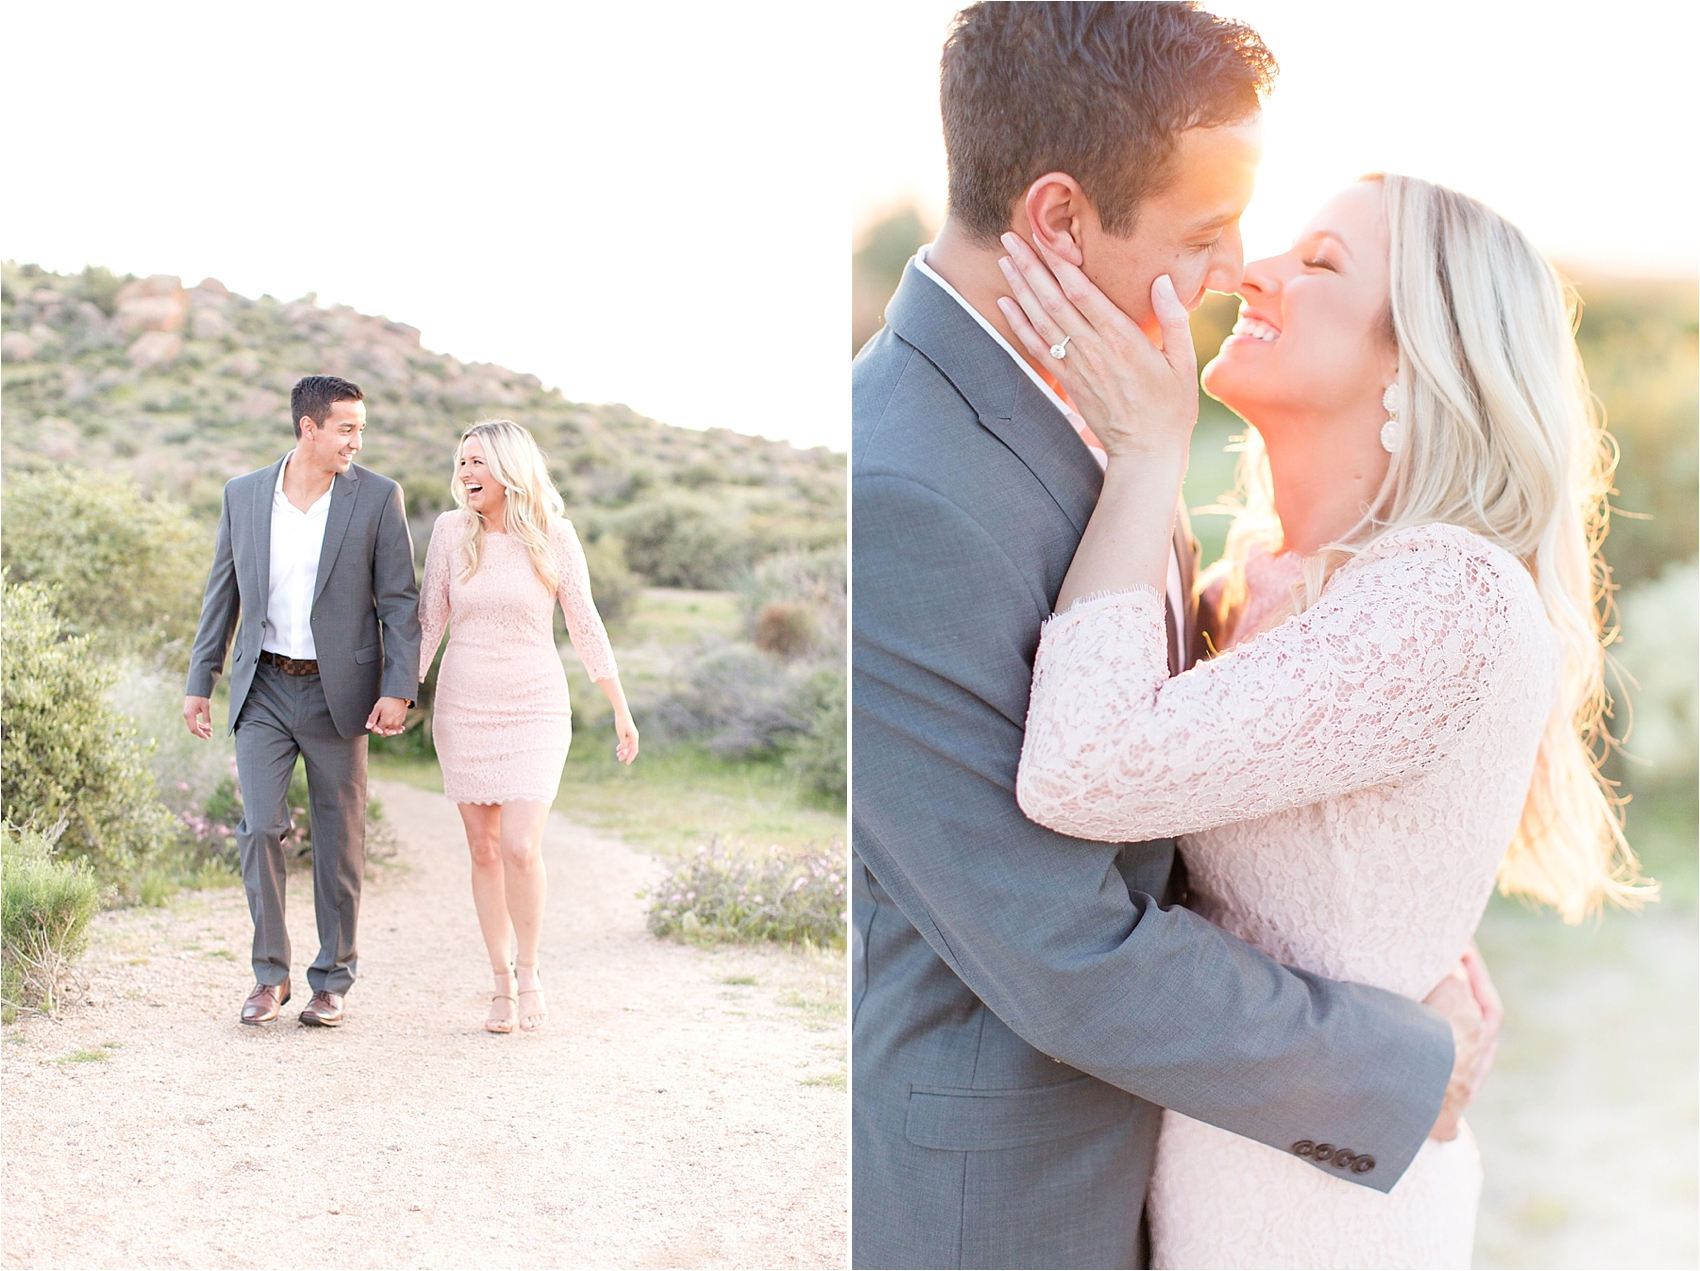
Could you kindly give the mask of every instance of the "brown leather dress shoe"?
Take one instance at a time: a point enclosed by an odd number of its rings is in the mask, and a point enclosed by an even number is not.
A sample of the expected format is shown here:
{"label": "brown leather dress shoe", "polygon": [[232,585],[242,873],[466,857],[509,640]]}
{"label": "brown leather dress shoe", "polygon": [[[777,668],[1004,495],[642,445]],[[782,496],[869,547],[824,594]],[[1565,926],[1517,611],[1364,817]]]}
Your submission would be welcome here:
{"label": "brown leather dress shoe", "polygon": [[257,1025],[270,1022],[278,1018],[282,1005],[290,1001],[291,993],[288,978],[279,985],[256,984],[244,1003],[241,1014],[241,1023],[248,1025]]}
{"label": "brown leather dress shoe", "polygon": [[343,996],[325,991],[315,991],[309,1005],[300,1013],[300,1022],[305,1025],[320,1027],[337,1027],[343,1022]]}

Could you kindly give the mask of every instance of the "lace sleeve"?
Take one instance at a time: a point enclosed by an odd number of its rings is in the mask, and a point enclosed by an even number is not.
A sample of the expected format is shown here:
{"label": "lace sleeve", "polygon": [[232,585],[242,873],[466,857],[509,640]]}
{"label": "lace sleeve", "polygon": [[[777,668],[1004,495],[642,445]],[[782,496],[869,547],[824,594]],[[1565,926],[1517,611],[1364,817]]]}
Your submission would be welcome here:
{"label": "lace sleeve", "polygon": [[616,676],[618,668],[604,625],[595,607],[584,553],[570,521],[557,520],[552,527],[559,581],[558,595],[565,617],[570,639],[592,681],[599,681]]}
{"label": "lace sleeve", "polygon": [[455,545],[450,542],[455,533],[455,513],[445,513],[435,522],[428,546],[423,581],[420,591],[419,609],[422,640],[419,668],[420,682],[426,678],[449,621],[450,602],[449,597],[451,562]]}
{"label": "lace sleeve", "polygon": [[1342,567],[1314,607],[1220,657],[1170,679],[1166,672],[1162,600],[1148,589],[1084,601],[1047,623],[1037,657],[1017,791],[1022,810],[1043,825],[1085,839],[1116,841],[1163,837],[1256,818],[1416,774],[1442,755],[1469,728],[1502,668],[1544,654],[1532,624],[1514,619],[1540,614],[1532,582],[1512,558],[1462,530],[1441,526],[1401,531]]}

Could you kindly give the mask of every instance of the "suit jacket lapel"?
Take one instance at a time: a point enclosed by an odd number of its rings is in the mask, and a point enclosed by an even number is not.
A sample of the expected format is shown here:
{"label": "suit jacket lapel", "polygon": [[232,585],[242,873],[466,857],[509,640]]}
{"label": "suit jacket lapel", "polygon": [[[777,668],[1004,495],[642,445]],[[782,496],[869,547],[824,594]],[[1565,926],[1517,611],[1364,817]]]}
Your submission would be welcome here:
{"label": "suit jacket lapel", "polygon": [[288,459],[288,454],[265,470],[262,485],[256,490],[253,509],[253,539],[258,581],[257,601],[263,619],[269,600],[270,555],[272,514],[279,474]]}
{"label": "suit jacket lapel", "polygon": [[1024,372],[951,296],[909,264],[885,314],[893,332],[917,349],[946,376],[977,413],[980,422],[1028,467],[1079,533],[1083,534],[1101,488],[1102,473],[1071,425]]}
{"label": "suit jacket lapel", "polygon": [[351,466],[349,472],[337,476],[333,483],[330,506],[321,547],[313,596],[315,605],[329,577],[352,517],[353,506],[358,494],[358,469]]}

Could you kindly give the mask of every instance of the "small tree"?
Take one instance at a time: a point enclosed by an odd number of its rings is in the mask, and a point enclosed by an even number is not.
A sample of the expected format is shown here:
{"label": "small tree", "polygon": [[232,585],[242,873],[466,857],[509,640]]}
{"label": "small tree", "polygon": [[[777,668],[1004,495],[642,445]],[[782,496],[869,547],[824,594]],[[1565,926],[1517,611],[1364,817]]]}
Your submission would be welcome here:
{"label": "small tree", "polygon": [[146,750],[133,724],[113,708],[106,696],[117,675],[109,664],[90,655],[90,636],[65,636],[47,588],[7,581],[0,588],[0,618],[5,655],[0,667],[0,817],[14,825],[47,829],[64,822],[57,849],[66,858],[87,860],[96,873],[110,881],[127,882],[175,836],[172,817],[156,796]]}
{"label": "small tree", "polygon": [[92,636],[95,649],[108,654],[144,652],[150,656],[165,645],[183,663],[197,623],[210,552],[205,532],[180,505],[161,498],[147,498],[130,479],[101,473],[47,470],[7,481],[4,535],[0,545],[0,561],[13,583],[37,582],[52,589],[53,609],[69,634]]}

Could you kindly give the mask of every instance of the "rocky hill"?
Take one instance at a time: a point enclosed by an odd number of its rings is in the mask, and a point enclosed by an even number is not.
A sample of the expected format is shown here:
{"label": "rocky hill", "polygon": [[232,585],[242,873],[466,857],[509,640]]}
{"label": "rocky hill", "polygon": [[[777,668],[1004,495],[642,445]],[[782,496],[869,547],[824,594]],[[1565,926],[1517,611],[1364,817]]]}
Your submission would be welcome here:
{"label": "rocky hill", "polygon": [[0,454],[9,481],[47,465],[127,472],[146,488],[185,502],[201,519],[216,519],[223,482],[275,458],[294,443],[287,402],[291,385],[305,373],[336,373],[359,383],[367,394],[369,426],[361,462],[403,482],[420,546],[431,517],[448,505],[453,442],[466,424],[497,415],[523,423],[538,437],[580,532],[619,541],[630,566],[662,585],[723,586],[737,570],[779,550],[828,547],[843,541],[845,530],[845,456],[822,448],[807,450],[725,430],[698,431],[665,425],[620,406],[572,403],[533,376],[424,349],[417,329],[341,306],[321,307],[311,295],[292,302],[238,296],[210,277],[189,289],[175,276],[121,277],[96,267],[72,276],[6,261],[0,297],[3,306],[4,426]]}

